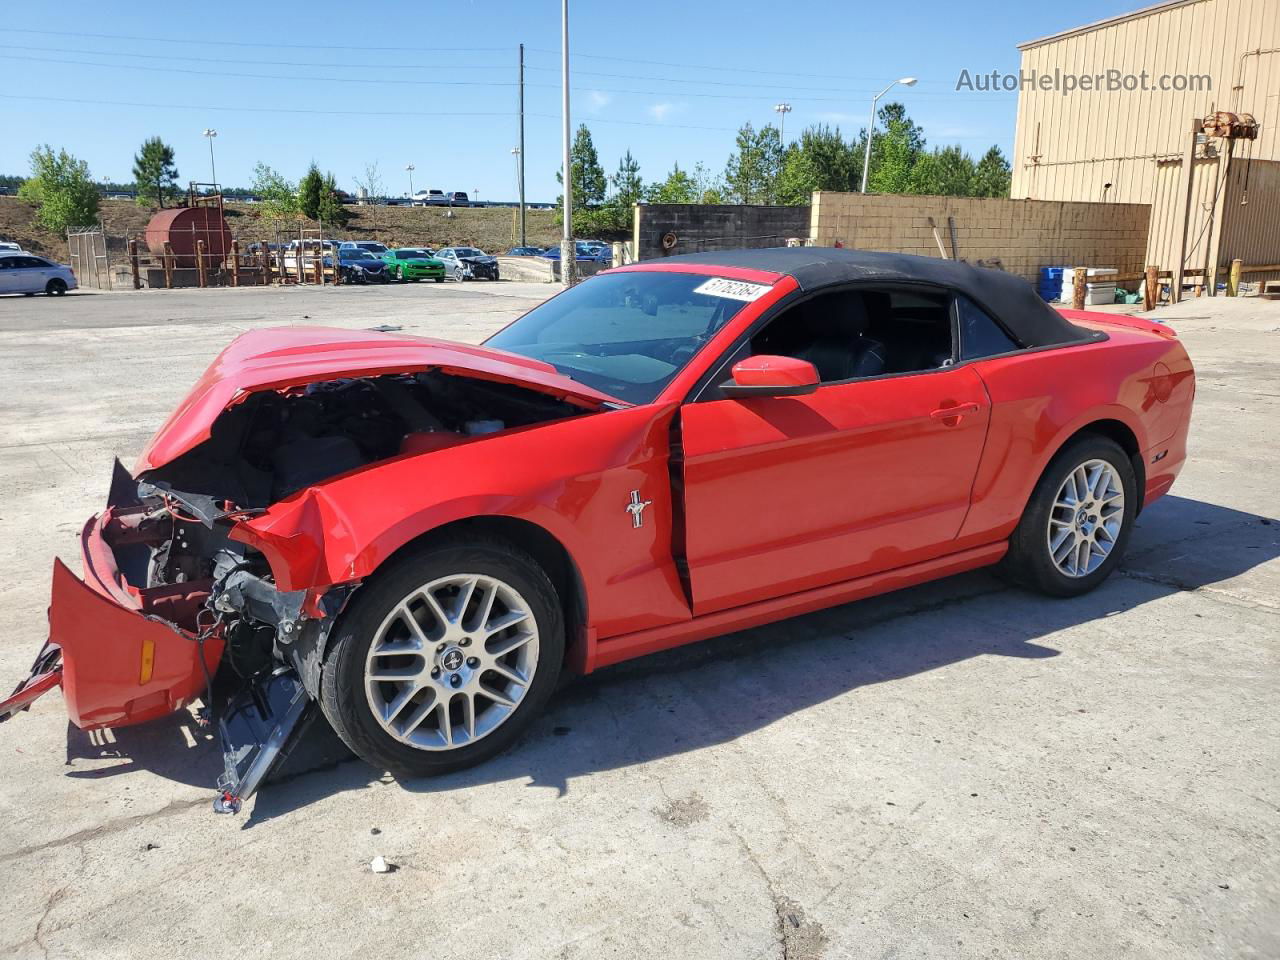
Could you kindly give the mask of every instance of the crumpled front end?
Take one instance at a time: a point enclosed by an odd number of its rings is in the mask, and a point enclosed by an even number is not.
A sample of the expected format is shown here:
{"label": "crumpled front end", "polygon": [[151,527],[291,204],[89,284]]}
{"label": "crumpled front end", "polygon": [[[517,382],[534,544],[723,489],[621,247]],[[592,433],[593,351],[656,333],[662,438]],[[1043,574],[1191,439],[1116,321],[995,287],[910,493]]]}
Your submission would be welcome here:
{"label": "crumpled front end", "polygon": [[[369,332],[292,328],[244,334],[220,355],[143,451],[135,475],[116,463],[107,507],[87,523],[82,533],[83,581],[60,562],[55,562],[48,635],[29,675],[0,706],[0,720],[24,710],[46,692],[61,686],[72,722],[85,730],[145,723],[203,700],[206,722],[218,722],[227,770],[220,780],[219,809],[234,811],[286,754],[315,710],[327,637],[360,581],[354,573],[301,574],[308,558],[324,552],[316,536],[252,529],[272,509],[309,508],[327,482],[404,458],[417,463],[416,482],[433,483],[432,453],[499,434],[600,411],[612,399],[563,377],[548,365],[494,350]],[[326,525],[322,537],[341,537],[341,530]]]}
{"label": "crumpled front end", "polygon": [[233,811],[259,786],[272,766],[283,758],[313,703],[292,665],[291,647],[322,639],[350,588],[333,587],[326,597],[304,591],[288,593],[275,590],[265,561],[250,548],[231,540],[230,533],[247,514],[228,512],[208,498],[182,493],[131,478],[118,463],[108,506],[87,522],[80,536],[84,579],[77,578],[65,564],[55,559],[49,614],[49,635],[27,679],[0,706],[0,721],[26,709],[42,694],[61,686],[68,715],[75,725],[86,730],[142,724],[185,708],[198,699],[206,704],[205,723],[216,718],[222,737],[226,770],[219,782],[218,810]]}
{"label": "crumpled front end", "polygon": [[80,537],[85,580],[76,577],[64,563],[55,559],[49,611],[49,637],[30,675],[0,707],[0,720],[28,707],[39,695],[61,685],[70,720],[84,730],[144,723],[183,708],[204,691],[223,654],[224,640],[210,618],[201,626],[200,614],[206,608],[212,583],[209,579],[151,585],[145,581],[145,564],[151,545],[164,541],[166,523],[140,504],[112,504],[87,522]]}

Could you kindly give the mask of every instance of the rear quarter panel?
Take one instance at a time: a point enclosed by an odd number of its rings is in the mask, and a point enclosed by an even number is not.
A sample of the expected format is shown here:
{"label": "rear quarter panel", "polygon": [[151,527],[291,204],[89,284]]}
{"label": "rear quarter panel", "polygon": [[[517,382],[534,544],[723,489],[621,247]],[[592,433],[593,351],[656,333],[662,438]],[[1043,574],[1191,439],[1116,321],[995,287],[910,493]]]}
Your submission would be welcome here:
{"label": "rear quarter panel", "polygon": [[[1109,340],[979,361],[975,364],[992,401],[991,423],[983,456],[975,481],[972,504],[961,537],[1006,537],[1012,532],[1034,487],[1050,460],[1077,431],[1101,419],[1121,422],[1134,434],[1146,469],[1145,502],[1149,502],[1169,489],[1185,457],[1185,442],[1194,387],[1193,369],[1184,347],[1169,333],[1158,333],[1117,321],[1108,315],[1067,314],[1074,322],[1107,332]],[[1162,451],[1168,452],[1156,465],[1150,461]]]}

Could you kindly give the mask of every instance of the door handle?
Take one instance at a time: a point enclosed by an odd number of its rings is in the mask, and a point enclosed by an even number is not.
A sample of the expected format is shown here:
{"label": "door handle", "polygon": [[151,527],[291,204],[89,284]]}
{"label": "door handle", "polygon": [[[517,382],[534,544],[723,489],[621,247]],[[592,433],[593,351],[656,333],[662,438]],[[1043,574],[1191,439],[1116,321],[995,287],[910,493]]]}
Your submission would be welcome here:
{"label": "door handle", "polygon": [[955,421],[946,425],[952,425],[965,415],[977,413],[980,408],[978,402],[964,402],[932,411],[931,416],[934,420],[949,421]]}

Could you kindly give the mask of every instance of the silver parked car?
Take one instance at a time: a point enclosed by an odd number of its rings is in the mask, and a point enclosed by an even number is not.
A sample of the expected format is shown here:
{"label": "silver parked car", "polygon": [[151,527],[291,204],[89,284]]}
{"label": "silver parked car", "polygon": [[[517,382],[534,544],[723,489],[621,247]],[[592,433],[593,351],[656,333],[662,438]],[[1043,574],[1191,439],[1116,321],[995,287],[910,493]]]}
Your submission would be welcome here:
{"label": "silver parked car", "polygon": [[21,252],[0,251],[0,294],[21,294],[31,295],[42,292],[52,296],[59,296],[78,287],[74,273],[70,267],[31,253]]}

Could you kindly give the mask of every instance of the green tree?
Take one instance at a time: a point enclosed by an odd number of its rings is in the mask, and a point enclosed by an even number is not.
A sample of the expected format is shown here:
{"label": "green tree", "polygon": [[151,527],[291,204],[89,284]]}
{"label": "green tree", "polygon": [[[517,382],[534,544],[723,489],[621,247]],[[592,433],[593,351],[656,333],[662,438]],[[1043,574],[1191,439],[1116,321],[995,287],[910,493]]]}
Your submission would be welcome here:
{"label": "green tree", "polygon": [[[607,180],[589,129],[584,123],[578,128],[571,146],[570,156],[574,208],[595,206],[604,202],[606,197]],[[563,184],[563,169],[557,172],[557,182]],[[563,193],[557,200],[559,206],[563,207]]]}
{"label": "green tree", "polygon": [[691,175],[695,186],[697,201],[704,204],[723,204],[725,189],[722,179],[712,174],[708,169],[705,164],[699,161],[695,165]]}
{"label": "green tree", "polygon": [[139,205],[158,204],[161,208],[165,207],[166,197],[176,196],[178,172],[174,162],[174,150],[157,136],[144,141],[139,152],[134,158],[133,173],[135,180],[136,200]]}
{"label": "green tree", "polygon": [[39,205],[37,220],[47,228],[60,232],[70,227],[90,225],[98,220],[99,190],[91,178],[87,164],[61,149],[56,153],[46,144],[38,147],[30,154],[31,176],[19,187],[18,197]]}
{"label": "green tree", "polygon": [[950,146],[919,156],[910,174],[907,192],[917,194],[926,194],[952,196],[973,196],[975,176],[975,166],[972,158],[958,146]]}
{"label": "green tree", "polygon": [[317,211],[316,219],[328,224],[345,227],[349,221],[351,216],[345,205],[340,200],[334,174],[330,172],[323,177]]}
{"label": "green tree", "polygon": [[[926,141],[922,129],[909,118],[903,104],[895,102],[887,104],[878,111],[879,127],[872,142],[870,170],[868,176],[868,189],[873,192],[892,193],[908,192],[911,185],[911,171],[925,152]],[[860,145],[860,150],[866,150],[865,130]]]}
{"label": "green tree", "polygon": [[314,160],[298,185],[298,202],[299,208],[304,215],[313,220],[319,219],[321,203],[324,190],[324,178]]}
{"label": "green tree", "polygon": [[861,170],[861,156],[853,144],[845,141],[837,128],[820,125],[805,129],[801,134],[799,141],[788,148],[785,155],[778,185],[777,202],[782,204],[801,205],[809,203],[814,190],[851,191],[858,189]]}
{"label": "green tree", "polygon": [[645,191],[645,200],[650,203],[691,204],[700,202],[701,194],[694,179],[676,163],[664,181],[651,183]]}
{"label": "green tree", "polygon": [[632,205],[639,202],[643,198],[644,188],[638,163],[628,149],[619,162],[617,172],[609,179],[614,192],[610,198],[614,204],[627,208],[629,212]]}
{"label": "green tree", "polygon": [[774,202],[783,158],[781,140],[778,129],[769,124],[756,131],[749,121],[739,129],[735,142],[735,151],[727,162],[724,175],[725,192],[730,202],[746,204],[769,204]]}
{"label": "green tree", "polygon": [[282,218],[296,217],[299,211],[298,194],[297,187],[268,165],[260,162],[254,167],[254,179],[252,185],[252,193],[260,198],[262,211],[267,217]]}
{"label": "green tree", "polygon": [[1011,166],[998,146],[992,146],[978,163],[975,171],[972,194],[976,196],[989,197],[1009,197],[1011,185]]}

